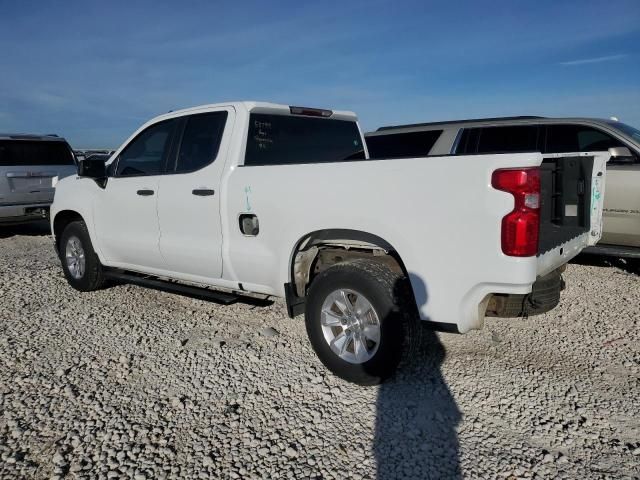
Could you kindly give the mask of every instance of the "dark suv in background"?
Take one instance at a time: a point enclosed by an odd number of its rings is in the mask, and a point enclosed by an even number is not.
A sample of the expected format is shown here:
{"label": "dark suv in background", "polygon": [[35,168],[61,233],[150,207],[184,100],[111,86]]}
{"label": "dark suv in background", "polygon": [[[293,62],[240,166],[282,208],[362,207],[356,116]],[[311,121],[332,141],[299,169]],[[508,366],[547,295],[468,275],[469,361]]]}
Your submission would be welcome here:
{"label": "dark suv in background", "polygon": [[48,216],[49,208],[53,200],[55,185],[59,179],[76,173],[77,169],[74,154],[65,139],[54,135],[0,134],[0,225],[18,223],[45,218]]}
{"label": "dark suv in background", "polygon": [[603,236],[599,244],[586,250],[591,252],[631,258],[640,258],[640,131],[619,121],[587,118],[550,118],[527,116],[440,122],[384,127],[364,135],[371,158],[417,157],[428,155],[480,154],[537,151],[547,154],[598,151],[610,151],[612,156],[608,164],[605,191]]}

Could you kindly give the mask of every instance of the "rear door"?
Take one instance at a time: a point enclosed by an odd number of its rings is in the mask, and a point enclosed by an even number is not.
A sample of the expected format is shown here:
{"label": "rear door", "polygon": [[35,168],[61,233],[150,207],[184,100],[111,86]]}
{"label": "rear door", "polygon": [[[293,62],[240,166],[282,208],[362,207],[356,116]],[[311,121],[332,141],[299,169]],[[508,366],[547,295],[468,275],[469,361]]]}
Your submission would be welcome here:
{"label": "rear door", "polygon": [[221,193],[220,186],[235,116],[233,108],[221,108],[214,111],[182,117],[180,121],[177,145],[168,162],[167,175],[160,177],[158,188],[158,211],[160,226],[160,250],[168,270],[185,278],[198,277],[213,279],[222,277],[222,232],[220,212]]}
{"label": "rear door", "polygon": [[65,141],[28,140],[1,140],[0,145],[0,205],[21,205],[48,204],[53,201],[54,187],[56,179],[76,173],[76,167],[72,153]]}

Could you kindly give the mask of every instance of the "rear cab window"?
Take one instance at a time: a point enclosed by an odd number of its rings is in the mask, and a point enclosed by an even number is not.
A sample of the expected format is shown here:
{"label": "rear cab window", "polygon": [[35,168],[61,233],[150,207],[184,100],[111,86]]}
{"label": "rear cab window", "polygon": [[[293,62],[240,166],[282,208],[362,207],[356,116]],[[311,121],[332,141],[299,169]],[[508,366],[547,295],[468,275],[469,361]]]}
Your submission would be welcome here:
{"label": "rear cab window", "polygon": [[365,159],[364,149],[360,132],[355,121],[260,113],[251,113],[250,117],[244,165],[249,166],[336,162]]}
{"label": "rear cab window", "polygon": [[429,130],[425,131],[398,133],[383,135],[371,135],[366,138],[367,148],[372,159],[396,158],[411,158],[427,156],[444,130]]}

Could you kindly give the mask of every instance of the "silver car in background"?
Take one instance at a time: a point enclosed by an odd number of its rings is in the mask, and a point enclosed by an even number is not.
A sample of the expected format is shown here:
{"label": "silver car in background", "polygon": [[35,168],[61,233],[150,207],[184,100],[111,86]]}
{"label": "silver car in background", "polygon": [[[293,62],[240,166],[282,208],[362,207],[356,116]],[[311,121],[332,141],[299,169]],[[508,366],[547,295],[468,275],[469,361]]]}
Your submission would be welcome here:
{"label": "silver car in background", "polygon": [[76,161],[72,150],[64,138],[53,135],[0,134],[0,225],[19,223],[46,218],[54,196],[55,185],[59,179],[77,173]]}
{"label": "silver car in background", "polygon": [[601,241],[595,246],[585,249],[585,253],[603,254],[619,257],[640,259],[640,130],[613,119],[579,118],[552,118],[525,116],[438,122],[382,127],[365,135],[368,151],[372,158],[422,157],[426,155],[444,155],[506,153],[537,151],[547,154],[598,151],[609,151],[611,155],[607,170],[603,218],[603,233]]}

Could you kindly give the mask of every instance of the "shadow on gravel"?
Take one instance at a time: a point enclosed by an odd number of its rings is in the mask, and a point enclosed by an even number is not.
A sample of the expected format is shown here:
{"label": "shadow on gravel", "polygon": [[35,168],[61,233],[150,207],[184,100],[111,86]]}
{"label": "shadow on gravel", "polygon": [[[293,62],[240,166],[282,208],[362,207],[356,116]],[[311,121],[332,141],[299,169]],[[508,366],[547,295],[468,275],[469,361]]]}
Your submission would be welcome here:
{"label": "shadow on gravel", "polygon": [[613,267],[618,268],[628,273],[640,275],[640,259],[634,259],[605,256],[589,254],[581,254],[574,258],[570,263],[588,266],[605,267]]}
{"label": "shadow on gravel", "polygon": [[377,402],[377,414],[375,438],[375,452],[377,463],[377,479],[386,480],[402,478],[407,479],[454,479],[461,478],[458,443],[456,428],[461,418],[461,414],[440,371],[440,367],[445,357],[445,348],[433,331],[424,331],[426,338],[421,349],[403,369],[398,376],[380,387]]}
{"label": "shadow on gravel", "polygon": [[0,239],[16,236],[42,236],[51,234],[49,221],[43,220],[41,221],[35,221],[27,223],[11,225],[4,225],[0,224]]}
{"label": "shadow on gravel", "polygon": [[[377,402],[374,446],[377,465],[377,480],[404,479],[455,479],[462,478],[459,460],[459,449],[456,428],[461,419],[461,413],[441,373],[441,366],[447,353],[435,332],[419,324],[421,340],[414,353],[401,367],[396,376],[379,387]],[[419,277],[411,276],[416,300],[420,306],[428,301],[427,287]],[[401,286],[396,284],[396,295],[401,295]]]}

